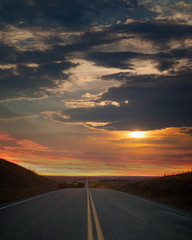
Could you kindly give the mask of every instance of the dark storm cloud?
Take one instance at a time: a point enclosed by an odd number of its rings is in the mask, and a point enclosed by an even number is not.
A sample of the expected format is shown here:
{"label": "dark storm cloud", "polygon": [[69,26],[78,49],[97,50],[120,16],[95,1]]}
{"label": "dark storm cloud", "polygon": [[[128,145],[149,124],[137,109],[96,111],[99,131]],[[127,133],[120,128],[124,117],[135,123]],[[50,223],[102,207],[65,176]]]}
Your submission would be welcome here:
{"label": "dark storm cloud", "polygon": [[[65,115],[69,115],[71,119],[60,119],[60,121],[67,122],[109,122],[109,124],[98,128],[104,128],[110,130],[150,130],[159,129],[167,127],[183,127],[181,126],[189,127],[191,126],[192,114],[190,110],[192,103],[192,71],[185,77],[190,81],[186,81],[184,85],[182,79],[185,76],[181,73],[176,76],[165,76],[163,80],[161,76],[150,75],[134,76],[130,77],[132,84],[126,78],[126,83],[118,87],[109,88],[108,92],[104,93],[101,99],[96,101],[112,101],[120,103],[120,107],[110,106],[98,106],[94,108],[80,108],[68,110],[63,113]],[[148,84],[156,80],[157,84]],[[128,99],[129,103],[125,104]],[[140,76],[142,80],[139,80]],[[136,83],[134,86],[134,80]],[[140,83],[142,83],[140,87]]]}
{"label": "dark storm cloud", "polygon": [[129,72],[118,72],[120,73],[113,74],[102,76],[102,79],[105,80],[115,80],[123,83],[127,85],[131,85],[135,86],[139,85],[143,85],[147,86],[147,84],[153,84],[151,83],[158,84],[158,83],[159,78],[154,74],[148,75],[135,75]]}
{"label": "dark storm cloud", "polygon": [[142,5],[138,4],[136,0],[131,0],[127,1],[121,0],[91,0],[87,1],[83,0],[54,0],[56,1],[49,0],[45,1],[39,0],[2,0],[0,6],[1,6],[0,13],[0,21],[11,24],[18,24],[22,22],[23,26],[29,25],[33,25],[40,26],[45,28],[51,25],[52,26],[57,27],[61,25],[71,29],[74,29],[82,27],[88,27],[93,26],[99,24],[115,22],[119,17],[120,14],[123,21],[127,15],[133,16],[137,19],[140,19],[156,15],[153,11],[151,11]]}
{"label": "dark storm cloud", "polygon": [[[126,11],[126,15],[129,11],[133,12],[134,9],[141,11],[141,6],[138,6],[136,1],[72,1],[66,1],[56,0],[56,1],[20,0],[16,1],[1,1],[0,6],[0,19],[5,29],[5,34],[8,30],[7,23],[17,27],[16,31],[23,29],[32,32],[52,28],[57,29],[60,34],[64,31],[68,31],[77,32],[80,26],[89,30],[74,39],[74,43],[70,43],[64,46],[59,45],[65,41],[59,35],[53,33],[49,36],[45,36],[41,41],[42,44],[48,44],[48,48],[38,50],[36,49],[27,49],[25,46],[31,47],[37,39],[33,37],[21,40],[17,39],[17,32],[15,32],[15,42],[6,46],[7,41],[3,36],[0,48],[1,55],[0,59],[0,63],[4,65],[17,65],[13,68],[0,69],[2,73],[0,79],[1,89],[0,91],[1,95],[0,99],[4,100],[23,97],[41,97],[48,94],[47,89],[50,88],[55,89],[58,85],[55,80],[61,79],[63,81],[68,79],[68,75],[62,72],[76,66],[67,60],[71,53],[79,52],[84,53],[88,51],[95,46],[111,43],[124,38],[113,34],[110,30],[105,31],[93,32],[88,28],[92,25],[96,26],[105,23],[108,19],[112,19],[112,23],[116,18],[114,14]],[[26,65],[31,63],[39,65],[36,67],[30,67]],[[26,51],[22,51],[18,47],[22,48],[23,45]],[[149,10],[142,8],[145,12],[146,10],[149,14]],[[38,25],[39,29],[34,30]],[[97,22],[100,18],[101,23]]]}
{"label": "dark storm cloud", "polygon": [[114,74],[106,75],[101,78],[104,80],[115,80],[123,83],[124,85],[129,86],[141,86],[148,87],[148,85],[158,86],[157,87],[162,85],[169,86],[169,84],[173,83],[176,85],[187,86],[192,84],[192,71],[190,67],[185,65],[184,65],[182,69],[183,70],[178,71],[177,69],[171,69],[170,74],[171,72],[171,75],[163,74],[164,75],[148,74],[139,74],[141,75],[134,74],[130,72],[121,72]]}
{"label": "dark storm cloud", "polygon": [[[0,83],[1,87],[0,91],[1,95],[0,99],[5,99],[21,97],[35,97],[42,96],[43,92],[47,93],[45,88],[53,87],[51,88],[56,88],[58,83],[54,81],[59,79],[64,80],[68,80],[68,75],[63,73],[64,70],[67,70],[78,65],[68,61],[67,58],[70,54],[76,51],[86,51],[91,47],[100,44],[109,43],[115,41],[115,38],[109,39],[108,35],[104,35],[101,39],[101,34],[99,33],[93,34],[88,32],[82,36],[81,35],[80,41],[74,44],[70,44],[66,46],[53,45],[50,49],[45,50],[21,51],[16,48],[11,46],[7,46],[4,44],[0,44],[0,49],[1,55],[0,60],[0,64],[7,65],[12,64],[16,64],[16,69],[11,68],[9,69],[1,69]],[[29,64],[32,63],[39,65],[36,67],[31,67],[25,65]],[[41,88],[44,87],[44,90]]]}
{"label": "dark storm cloud", "polygon": [[[79,38],[77,43],[67,45],[67,46],[56,45],[52,45],[50,49],[42,50],[30,50],[22,51],[12,46],[8,46],[4,44],[0,44],[0,49],[1,55],[0,60],[0,64],[7,65],[11,64],[18,65],[14,68],[6,69],[0,69],[1,73],[0,80],[0,86],[1,84],[0,92],[1,94],[0,99],[5,99],[24,97],[40,97],[47,93],[46,88],[56,88],[59,83],[54,81],[59,79],[64,81],[68,80],[68,75],[62,72],[78,65],[70,62],[66,59],[72,53],[77,52],[88,51],[92,46],[96,46],[102,44],[110,43],[116,41],[116,37],[112,37],[110,38],[111,34],[106,33],[95,33],[87,32]],[[37,67],[30,67],[26,65],[32,63],[37,64]]]}
{"label": "dark storm cloud", "polygon": [[[31,0],[1,0],[0,5],[0,28],[4,33],[1,40],[0,51],[0,100],[6,100],[17,98],[36,98],[51,94],[50,89],[55,90],[65,81],[69,81],[69,75],[63,71],[70,72],[70,69],[78,65],[71,62],[71,59],[79,58],[91,61],[96,65],[111,68],[138,70],[133,61],[142,61],[149,60],[154,63],[154,67],[163,73],[166,69],[169,75],[135,75],[128,73],[120,73],[103,76],[102,80],[118,80],[122,86],[110,88],[96,101],[113,101],[119,103],[120,107],[111,105],[101,107],[96,104],[94,108],[79,108],[66,110],[63,115],[70,115],[70,120],[56,114],[52,116],[56,121],[71,122],[110,122],[104,128],[113,130],[152,129],[174,126],[190,126],[192,117],[190,110],[192,103],[192,88],[190,63],[192,59],[192,49],[184,41],[192,37],[192,26],[183,21],[166,19],[159,20],[155,18],[158,14],[135,0],[126,1],[122,0],[57,0],[53,1]],[[124,39],[129,40],[130,38],[155,44],[157,48],[151,53],[144,53],[146,46],[141,53],[142,45],[137,49],[120,51],[118,48],[120,40]],[[10,26],[14,27],[15,37],[6,38],[6,34],[11,31]],[[29,36],[18,37],[21,30],[30,32]],[[179,47],[170,45],[171,41],[180,41]],[[116,50],[110,47],[110,43],[116,44]],[[46,30],[40,37],[36,32]],[[70,33],[69,37],[63,37],[62,33]],[[129,103],[125,104],[128,99]]]}
{"label": "dark storm cloud", "polygon": [[114,68],[129,69],[133,69],[133,64],[126,62],[132,59],[141,58],[139,59],[144,58],[145,54],[143,54],[132,52],[92,52],[87,55],[87,59],[95,62],[97,66],[98,65],[101,66]]}
{"label": "dark storm cloud", "polygon": [[[58,81],[56,82],[55,80],[65,81],[68,79],[68,75],[62,72],[77,65],[67,61],[63,53],[54,52],[48,51],[24,51],[22,52],[13,47],[9,47],[1,44],[0,48],[2,53],[0,63],[8,66],[9,67],[4,69],[0,69],[0,86],[1,84],[0,93],[0,100],[6,100],[15,98],[26,97],[41,97],[48,93],[47,88],[55,89],[58,85]],[[38,66],[29,66],[30,63],[34,63]],[[13,64],[12,68],[8,65]]]}
{"label": "dark storm cloud", "polygon": [[[63,53],[68,54],[76,52],[81,52],[83,56],[88,52],[91,51],[92,47],[101,46],[99,45],[109,44],[126,38],[123,36],[117,36],[110,32],[111,31],[103,30],[103,31],[95,32],[87,31],[84,33],[83,33],[75,39],[75,43],[72,43],[65,46],[59,45],[56,43],[57,39],[55,40],[54,37],[51,39],[50,40],[53,44],[51,49],[52,50],[48,51],[52,57],[52,54],[57,54],[58,57],[63,54]],[[126,37],[127,40],[130,37]]]}
{"label": "dark storm cloud", "polygon": [[[50,68],[49,71],[42,71],[49,65],[45,66],[37,67],[37,72],[34,68],[30,67],[22,66],[18,66],[17,71],[18,69],[17,76],[13,71],[9,70],[4,70],[0,77],[0,81],[1,87],[0,91],[1,97],[0,95],[0,100],[6,100],[24,97],[25,98],[35,98],[44,97],[46,94],[51,95],[51,93],[49,93],[49,88],[53,89],[58,87],[58,78],[60,78],[61,80],[69,78],[67,77],[69,76],[58,71],[54,75],[54,79],[51,78],[53,73],[53,72]],[[55,81],[56,76],[57,77],[57,81]],[[51,63],[51,67],[53,67],[52,65]]]}
{"label": "dark storm cloud", "polygon": [[1,54],[0,59],[0,63],[2,64],[11,63],[13,58],[15,58],[15,57],[17,54],[17,52],[15,48],[13,47],[8,46],[4,44],[0,43],[0,52]]}
{"label": "dark storm cloud", "polygon": [[87,54],[86,58],[89,60],[94,61],[96,65],[101,66],[114,68],[127,69],[134,69],[134,65],[130,62],[133,60],[152,60],[157,63],[156,64],[156,68],[161,71],[173,69],[177,63],[179,59],[185,58],[192,59],[192,48],[188,48],[184,49],[180,49],[168,51],[167,53],[160,52],[156,54],[147,54],[135,52],[125,51],[127,52],[120,51],[122,52],[92,52]]}
{"label": "dark storm cloud", "polygon": [[64,62],[56,63],[52,62],[48,62],[43,64],[42,64],[37,67],[27,67],[24,65],[18,65],[17,69],[17,73],[20,75],[24,75],[34,77],[34,78],[39,77],[44,77],[48,78],[53,77],[57,79],[61,78],[67,78],[67,74],[65,74],[61,71],[63,71],[77,65],[68,62]]}
{"label": "dark storm cloud", "polygon": [[191,125],[192,115],[190,108],[192,104],[192,70],[188,69],[187,70],[178,72],[174,75],[169,76],[165,75],[164,76],[158,75],[134,75],[122,73],[112,75],[117,80],[123,81],[123,86],[111,88],[102,96],[102,100],[108,100],[121,102],[129,99],[129,103],[123,107],[123,113],[117,122],[110,124],[110,127],[125,130],[132,127],[145,130],[148,129],[153,129],[173,126],[178,127]]}
{"label": "dark storm cloud", "polygon": [[[65,61],[67,65],[63,68],[71,67],[73,65],[72,63],[70,67],[70,63],[66,60],[67,53],[70,51],[67,51],[66,47],[58,46],[54,46],[50,49],[44,50],[23,51],[19,50],[15,47],[9,46],[4,45],[6,44],[0,44],[0,48],[1,54],[0,63],[3,64],[18,64],[31,63],[42,64],[48,62],[61,61]],[[56,66],[56,64],[53,65]]]}
{"label": "dark storm cloud", "polygon": [[112,28],[111,27],[111,31],[117,32],[122,34],[129,33],[133,33],[140,34],[141,37],[147,40],[149,40],[155,42],[156,44],[165,45],[172,39],[176,39],[176,40],[180,39],[184,39],[192,37],[192,26],[182,22],[182,23],[177,22],[169,20],[170,21],[162,20],[158,20],[160,21],[154,20],[145,21],[136,21],[126,24],[118,25]]}

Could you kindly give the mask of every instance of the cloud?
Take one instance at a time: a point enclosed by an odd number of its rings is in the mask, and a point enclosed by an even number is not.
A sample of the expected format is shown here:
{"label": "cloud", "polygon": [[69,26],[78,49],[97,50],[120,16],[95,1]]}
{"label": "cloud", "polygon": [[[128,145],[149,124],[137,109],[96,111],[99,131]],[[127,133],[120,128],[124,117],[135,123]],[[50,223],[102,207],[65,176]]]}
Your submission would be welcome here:
{"label": "cloud", "polygon": [[28,1],[26,0],[18,0],[17,3],[13,0],[8,2],[6,1],[1,1],[0,21],[5,22],[11,24],[24,25],[22,26],[31,25],[42,26],[46,27],[50,25],[57,27],[62,25],[69,29],[94,26],[100,21],[105,22],[115,22],[120,19],[124,19],[122,15],[128,14],[131,16],[135,16],[135,18],[140,19],[144,18],[147,16],[155,16],[154,12],[146,8],[143,4],[139,3],[135,0],[124,1],[122,0],[106,0],[94,1],[72,0],[68,1],[56,0],[54,1],[48,0],[44,2],[37,0]]}
{"label": "cloud", "polygon": [[[1,53],[0,60],[0,101],[7,101],[14,99],[35,99],[46,98],[50,96],[63,96],[67,90],[66,83],[70,82],[75,85],[70,90],[74,91],[76,84],[83,84],[78,82],[78,72],[72,71],[82,63],[76,63],[74,59],[80,59],[86,63],[86,59],[98,67],[104,67],[108,69],[116,69],[119,73],[105,75],[101,77],[100,81],[114,80],[120,84],[114,88],[110,86],[100,89],[101,95],[94,94],[91,96],[85,94],[91,89],[85,89],[80,98],[68,99],[63,100],[68,110],[56,112],[46,111],[43,115],[59,122],[70,123],[82,123],[91,122],[98,123],[96,127],[112,130],[127,130],[138,129],[145,130],[175,126],[189,126],[191,121],[191,114],[189,110],[192,102],[191,95],[191,69],[192,51],[189,40],[192,35],[192,26],[186,21],[173,18],[167,18],[167,11],[170,7],[167,1],[161,9],[157,8],[160,4],[153,1],[138,1],[134,0],[126,1],[121,0],[81,1],[77,0],[65,1],[58,0],[54,1],[24,0],[0,2],[0,15],[2,36],[0,48]],[[186,3],[179,2],[171,13],[173,17],[178,10],[178,6],[187,11]],[[7,109],[2,107],[4,118],[17,117]],[[130,50],[135,40],[140,45],[134,44],[134,49]],[[120,42],[124,44],[123,48],[117,47]],[[93,75],[90,82],[94,80],[98,81]],[[148,45],[152,49],[148,52]],[[117,48],[111,48],[114,44]]]}
{"label": "cloud", "polygon": [[136,21],[125,24],[118,25],[110,29],[114,31],[114,32],[118,32],[120,34],[126,34],[131,33],[140,34],[139,36],[147,40],[153,41],[154,42],[162,47],[163,47],[162,43],[166,48],[166,44],[172,39],[182,39],[191,38],[192,33],[192,26],[187,23],[179,23],[174,21],[174,20],[170,21],[162,20],[147,20],[145,21]]}
{"label": "cloud", "polygon": [[0,141],[16,141],[14,140],[16,139],[11,136],[9,136],[11,135],[5,132],[0,132]]}
{"label": "cloud", "polygon": [[191,135],[192,135],[192,128],[181,128],[180,132],[181,130],[181,133],[185,133]]}
{"label": "cloud", "polygon": [[48,151],[50,150],[49,147],[43,146],[39,144],[34,142],[31,140],[18,140],[17,143],[18,144],[23,147],[23,148],[27,150],[38,151]]}
{"label": "cloud", "polygon": [[88,108],[98,106],[107,106],[112,105],[118,107],[120,107],[120,104],[118,102],[114,101],[102,101],[98,99],[96,100],[82,99],[74,100],[68,99],[64,99],[66,100],[62,100],[60,101],[64,102],[66,107],[71,108]]}
{"label": "cloud", "polygon": [[[86,58],[91,61],[95,62],[96,65],[101,66],[112,68],[117,68],[131,70],[137,70],[138,66],[134,64],[139,61],[143,62],[146,62],[146,60],[151,60],[153,63],[155,68],[162,72],[166,70],[173,70],[177,65],[181,59],[184,59],[188,61],[188,65],[190,66],[190,63],[192,59],[192,47],[187,47],[189,48],[180,49],[180,48],[164,52],[160,52],[152,54],[141,53],[137,52],[126,51],[114,52],[91,52],[87,54]],[[186,66],[186,61],[181,64]]]}
{"label": "cloud", "polygon": [[[1,31],[2,35],[0,49],[1,53],[0,64],[5,67],[0,68],[0,83],[1,87],[0,96],[0,100],[45,98],[54,95],[62,94],[67,91],[63,85],[69,80],[69,70],[78,66],[72,61],[74,57],[90,60],[99,66],[114,68],[127,69],[131,71],[136,70],[138,67],[135,61],[139,60],[144,62],[147,59],[153,62],[155,68],[160,72],[173,69],[177,63],[179,56],[183,58],[188,57],[190,62],[190,49],[183,49],[178,52],[159,52],[151,54],[142,52],[141,48],[134,51],[119,51],[118,47],[114,53],[109,45],[114,44],[118,45],[119,41],[133,39],[140,41],[153,42],[160,47],[170,44],[170,41],[182,40],[191,37],[192,27],[186,23],[179,23],[173,20],[165,21],[155,20],[158,14],[156,10],[144,1],[144,2],[134,0],[126,1],[120,0],[104,1],[78,1],[80,0],[64,1],[59,0],[53,1],[49,0],[45,2],[37,0],[20,0],[16,3],[13,0],[9,1],[1,1],[0,10],[0,19],[2,23]],[[186,8],[185,4],[180,3],[181,7]],[[104,49],[96,52],[96,48]],[[108,47],[110,50],[106,51]]]}
{"label": "cloud", "polygon": [[12,137],[9,133],[4,132],[0,132],[0,140],[2,143],[0,147],[3,149],[8,150],[17,150],[18,152],[22,151],[32,152],[30,151],[37,152],[42,152],[51,151],[51,149],[50,148],[39,144],[31,140],[27,139],[20,139]]}
{"label": "cloud", "polygon": [[46,119],[48,119],[54,121],[61,120],[59,121],[63,120],[67,120],[70,119],[70,116],[66,115],[63,115],[59,112],[61,111],[46,111],[39,113]]}
{"label": "cloud", "polygon": [[[68,80],[68,74],[63,72],[77,65],[66,60],[65,56],[62,56],[56,52],[44,51],[29,51],[21,52],[12,47],[7,47],[2,45],[2,53],[3,55],[0,62],[5,64],[9,64],[16,63],[13,67],[8,68],[4,67],[0,68],[0,82],[1,86],[0,95],[1,95],[0,99],[2,100],[26,98],[38,98],[45,97],[51,95],[51,90],[56,90],[60,87],[60,93],[64,83]],[[63,89],[63,93],[66,91]]]}
{"label": "cloud", "polygon": [[[107,77],[114,77],[118,80],[123,82],[122,86],[109,88],[107,92],[103,93],[98,102],[112,103],[110,104],[97,104],[93,107],[86,107],[78,108],[78,107],[64,111],[61,115],[69,115],[71,119],[59,119],[63,122],[69,123],[82,122],[110,122],[109,124],[97,127],[112,130],[151,130],[169,127],[190,127],[192,116],[190,109],[192,102],[191,91],[192,93],[191,71],[185,72],[177,72],[177,74],[168,76],[168,75],[160,76],[162,75],[134,75],[122,73],[112,75]],[[118,103],[118,108],[113,103],[113,102]]]}
{"label": "cloud", "polygon": [[163,1],[165,2],[160,1],[155,3],[155,1],[149,1],[151,6],[151,9],[154,9],[154,11],[158,12],[158,19],[169,19],[178,21],[183,22],[187,22],[191,23],[192,18],[191,15],[192,5],[190,1],[185,0],[183,1],[179,0],[175,0],[173,1]]}

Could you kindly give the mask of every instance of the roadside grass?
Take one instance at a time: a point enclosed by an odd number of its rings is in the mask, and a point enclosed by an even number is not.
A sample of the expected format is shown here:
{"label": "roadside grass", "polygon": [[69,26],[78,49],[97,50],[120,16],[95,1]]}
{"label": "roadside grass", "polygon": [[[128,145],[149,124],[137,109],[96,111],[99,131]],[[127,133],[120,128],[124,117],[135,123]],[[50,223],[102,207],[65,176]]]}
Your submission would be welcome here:
{"label": "roadside grass", "polygon": [[85,186],[85,184],[81,182],[70,182],[72,183],[64,182],[59,182],[59,187],[62,188],[84,188]]}
{"label": "roadside grass", "polygon": [[85,183],[76,181],[72,182],[68,182],[58,181],[51,177],[38,175],[34,170],[30,170],[20,166],[14,163],[12,163],[3,159],[0,159],[0,203],[3,203],[16,200],[34,195],[48,192],[65,188],[81,188],[85,187]]}
{"label": "roadside grass", "polygon": [[55,190],[60,189],[57,182],[52,181],[39,175],[33,171],[27,169],[16,164],[7,161],[2,159],[0,159],[0,203],[11,201],[30,196]]}
{"label": "roadside grass", "polygon": [[108,188],[120,191],[126,192],[137,195],[156,200],[166,203],[171,204],[175,206],[184,208],[188,210],[192,211],[192,172],[187,172],[187,173],[172,175],[161,177],[151,178],[153,179],[135,180],[113,181],[114,180],[106,181],[95,182],[90,183],[90,187],[97,188]]}

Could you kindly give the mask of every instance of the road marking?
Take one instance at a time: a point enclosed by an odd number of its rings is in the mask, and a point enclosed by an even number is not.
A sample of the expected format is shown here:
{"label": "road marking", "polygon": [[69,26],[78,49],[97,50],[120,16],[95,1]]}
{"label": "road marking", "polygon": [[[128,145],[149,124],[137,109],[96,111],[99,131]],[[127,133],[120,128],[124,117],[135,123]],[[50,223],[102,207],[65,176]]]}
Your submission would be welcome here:
{"label": "road marking", "polygon": [[7,205],[3,207],[0,207],[0,210],[8,208],[13,206],[18,205],[25,202],[35,199],[48,195],[58,191],[59,191],[61,190],[57,190],[55,191],[50,192],[43,194],[39,195],[34,197],[28,198],[24,200],[11,204]]}
{"label": "road marking", "polygon": [[[170,207],[166,206],[166,203],[163,202],[159,203],[154,201],[156,200],[150,199],[149,200],[141,196],[136,195],[126,192],[128,193],[122,192],[120,193],[123,193],[128,194],[135,198],[140,199],[138,200],[142,200],[146,202],[157,206],[160,207],[164,208],[171,211],[172,212],[174,212],[180,215],[187,216],[185,217],[190,217],[191,219],[191,215],[187,214],[189,213],[184,212],[183,208],[182,210],[180,210],[174,209],[174,206]],[[111,191],[115,191],[117,190],[113,190]]]}
{"label": "road marking", "polygon": [[89,240],[93,240],[93,234],[92,223],[91,214],[90,203],[89,198],[88,187],[87,189],[87,225],[88,223],[87,234],[88,232],[87,239]]}
{"label": "road marking", "polygon": [[85,184],[85,188],[89,188],[89,186],[88,179],[87,179]]}
{"label": "road marking", "polygon": [[88,189],[89,194],[90,198],[93,211],[94,221],[95,219],[96,228],[97,232],[98,240],[104,240],[104,239],[100,223],[98,217],[94,203],[92,197],[90,190]]}

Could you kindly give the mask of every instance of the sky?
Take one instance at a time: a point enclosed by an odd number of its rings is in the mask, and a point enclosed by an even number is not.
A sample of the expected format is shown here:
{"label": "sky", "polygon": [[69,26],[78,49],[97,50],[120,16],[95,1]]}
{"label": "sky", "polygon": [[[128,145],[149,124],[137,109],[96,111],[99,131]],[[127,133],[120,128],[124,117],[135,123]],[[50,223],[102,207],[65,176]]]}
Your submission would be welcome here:
{"label": "sky", "polygon": [[190,170],[192,166],[192,17],[192,4],[190,0],[45,0],[0,0],[0,157],[16,163],[45,175],[124,175],[160,176],[167,173]]}

